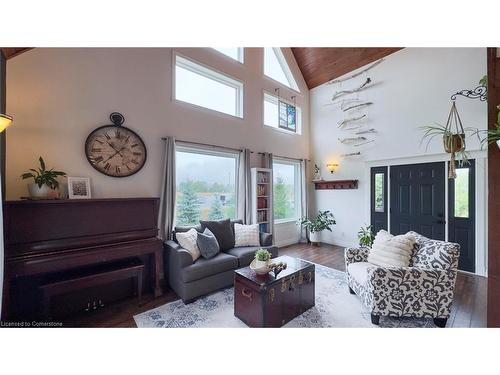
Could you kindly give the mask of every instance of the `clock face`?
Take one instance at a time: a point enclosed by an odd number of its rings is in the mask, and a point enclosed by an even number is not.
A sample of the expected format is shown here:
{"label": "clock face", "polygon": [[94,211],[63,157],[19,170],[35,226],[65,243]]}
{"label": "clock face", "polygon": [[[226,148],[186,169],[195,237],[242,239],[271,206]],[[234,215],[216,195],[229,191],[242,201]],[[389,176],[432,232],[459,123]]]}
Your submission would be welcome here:
{"label": "clock face", "polygon": [[134,132],[126,127],[113,125],[108,125],[96,129],[87,137],[85,148],[87,159],[94,168],[105,175],[116,177],[124,177],[129,176],[137,172],[144,166],[146,159],[146,148],[144,143],[140,137]]}

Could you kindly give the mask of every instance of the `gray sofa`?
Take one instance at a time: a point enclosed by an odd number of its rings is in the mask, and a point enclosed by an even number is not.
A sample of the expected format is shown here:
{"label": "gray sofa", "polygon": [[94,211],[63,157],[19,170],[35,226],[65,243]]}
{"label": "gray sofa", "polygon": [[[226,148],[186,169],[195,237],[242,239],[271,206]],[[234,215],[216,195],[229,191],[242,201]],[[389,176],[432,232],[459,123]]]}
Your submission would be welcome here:
{"label": "gray sofa", "polygon": [[[278,257],[278,248],[272,245],[272,234],[260,232],[260,246],[248,247],[236,247],[220,253],[210,259],[206,259],[202,257],[193,262],[192,257],[189,252],[180,246],[175,240],[175,232],[185,232],[194,227],[199,232],[203,231],[200,224],[192,227],[174,227],[174,240],[169,240],[164,243],[164,258],[165,272],[168,277],[170,287],[180,296],[184,303],[189,303],[199,297],[220,289],[227,287],[232,286],[234,281],[234,270],[240,268],[248,266],[254,258],[255,251],[262,247],[267,249],[271,253],[273,258]],[[234,238],[234,223],[242,223],[242,220],[233,220],[231,224],[233,236]]]}

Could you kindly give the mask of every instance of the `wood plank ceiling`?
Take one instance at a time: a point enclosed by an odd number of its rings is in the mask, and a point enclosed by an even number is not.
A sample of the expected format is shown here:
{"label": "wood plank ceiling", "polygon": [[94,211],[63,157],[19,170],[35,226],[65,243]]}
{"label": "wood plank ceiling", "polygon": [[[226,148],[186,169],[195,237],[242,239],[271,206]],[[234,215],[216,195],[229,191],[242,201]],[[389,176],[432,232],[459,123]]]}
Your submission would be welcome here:
{"label": "wood plank ceiling", "polygon": [[403,48],[392,48],[387,48],[292,48],[293,53],[309,89],[313,88],[352,71],[395,52]]}
{"label": "wood plank ceiling", "polygon": [[19,48],[10,48],[2,47],[0,49],[3,53],[6,59],[9,59],[18,55],[31,49],[33,48],[25,48],[27,47]]}

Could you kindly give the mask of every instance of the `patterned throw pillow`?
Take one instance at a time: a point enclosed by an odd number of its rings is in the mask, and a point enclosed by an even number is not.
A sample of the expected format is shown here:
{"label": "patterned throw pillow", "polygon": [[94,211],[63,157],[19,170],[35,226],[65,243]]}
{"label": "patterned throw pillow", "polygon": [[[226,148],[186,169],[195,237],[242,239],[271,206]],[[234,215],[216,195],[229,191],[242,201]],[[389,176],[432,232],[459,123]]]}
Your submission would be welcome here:
{"label": "patterned throw pillow", "polygon": [[240,223],[234,223],[235,237],[235,247],[250,246],[260,246],[260,240],[259,229],[258,224],[248,225],[238,224]]}
{"label": "patterned throw pillow", "polygon": [[200,251],[202,257],[206,259],[212,258],[219,253],[220,250],[218,242],[214,234],[207,228],[206,228],[203,233],[198,233],[197,240],[197,244]]}
{"label": "patterned throw pillow", "polygon": [[176,233],[176,239],[180,246],[187,250],[191,255],[195,262],[200,256],[200,251],[197,245],[198,232],[193,228],[188,231],[183,233]]}
{"label": "patterned throw pillow", "polygon": [[394,236],[383,230],[382,230],[377,233],[371,249],[368,256],[368,262],[383,267],[408,267],[413,251],[413,247],[416,241],[413,235],[409,234]]}

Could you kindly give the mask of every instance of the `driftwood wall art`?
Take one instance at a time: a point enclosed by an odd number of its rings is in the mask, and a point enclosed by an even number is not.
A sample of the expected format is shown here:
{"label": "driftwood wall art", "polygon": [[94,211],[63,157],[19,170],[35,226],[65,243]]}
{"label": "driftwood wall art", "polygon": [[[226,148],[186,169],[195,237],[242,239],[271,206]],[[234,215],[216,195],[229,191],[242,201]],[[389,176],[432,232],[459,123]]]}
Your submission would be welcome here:
{"label": "driftwood wall art", "polygon": [[369,87],[370,87],[370,83],[372,82],[371,78],[368,77],[364,83],[359,86],[355,88],[350,90],[346,90],[338,91],[334,93],[331,100],[334,101],[338,98],[342,96],[359,92]]}

